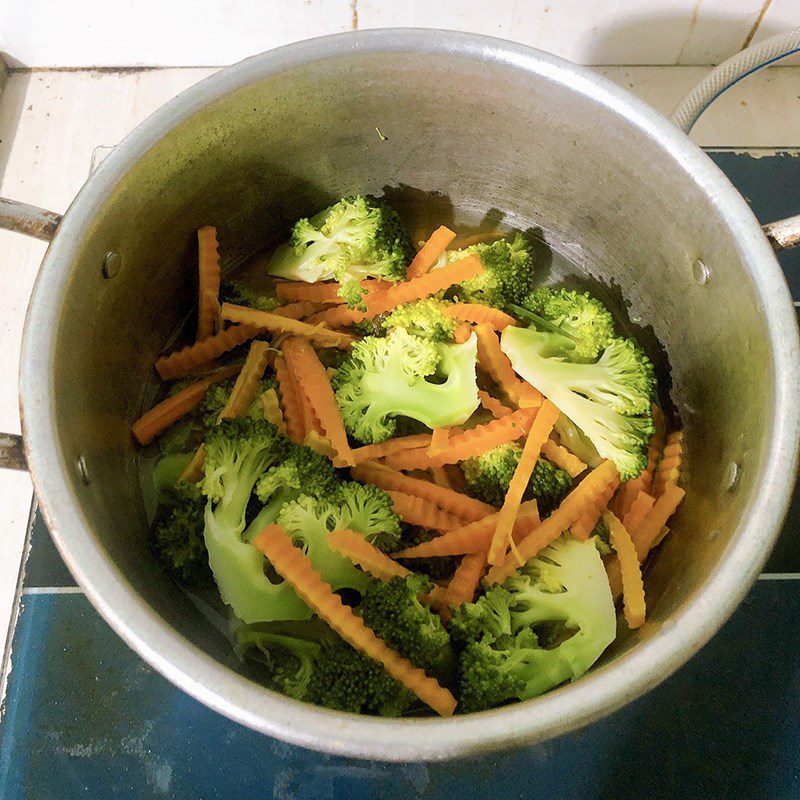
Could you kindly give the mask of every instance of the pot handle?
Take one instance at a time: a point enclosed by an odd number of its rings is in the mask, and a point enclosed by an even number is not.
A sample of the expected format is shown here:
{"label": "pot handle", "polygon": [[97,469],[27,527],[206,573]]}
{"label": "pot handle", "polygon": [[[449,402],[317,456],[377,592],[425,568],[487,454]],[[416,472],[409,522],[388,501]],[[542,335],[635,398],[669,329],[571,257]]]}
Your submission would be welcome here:
{"label": "pot handle", "polygon": [[[48,241],[52,239],[61,220],[61,215],[27,204],[0,197],[0,229],[15,231],[43,240]],[[22,437],[16,434],[0,433],[0,468],[26,471],[28,467],[24,451]]]}

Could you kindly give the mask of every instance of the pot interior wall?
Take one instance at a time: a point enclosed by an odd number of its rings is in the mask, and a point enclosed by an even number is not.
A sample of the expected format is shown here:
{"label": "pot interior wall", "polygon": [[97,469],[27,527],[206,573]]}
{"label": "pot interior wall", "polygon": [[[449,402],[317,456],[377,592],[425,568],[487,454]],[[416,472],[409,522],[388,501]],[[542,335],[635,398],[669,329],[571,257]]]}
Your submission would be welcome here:
{"label": "pot interior wall", "polygon": [[[616,642],[606,659],[614,659],[651,634],[701,585],[720,559],[758,488],[756,480],[773,420],[772,366],[759,302],[731,232],[721,226],[701,188],[644,133],[595,100],[544,76],[524,75],[513,65],[449,55],[360,54],[339,56],[260,78],[202,109],[161,139],[118,184],[85,236],[62,307],[54,382],[62,451],[70,464],[82,455],[90,482],[75,481],[74,489],[91,526],[127,580],[174,627],[218,659],[234,663],[224,636],[193,603],[161,574],[148,549],[146,516],[128,427],[154,395],[152,363],[193,303],[196,228],[207,223],[217,226],[226,268],[285,236],[291,221],[349,193],[385,191],[401,208],[412,228],[425,232],[435,222],[458,228],[483,222],[521,228],[539,227],[575,261],[574,274],[617,299],[617,314],[642,334],[665,375],[671,363],[671,398],[688,436],[687,498],[649,575],[650,622],[638,633]],[[109,280],[100,269],[109,250],[122,255],[122,270]],[[696,258],[712,271],[703,285],[692,274]],[[738,465],[738,487],[727,492],[725,476],[733,463]]]}

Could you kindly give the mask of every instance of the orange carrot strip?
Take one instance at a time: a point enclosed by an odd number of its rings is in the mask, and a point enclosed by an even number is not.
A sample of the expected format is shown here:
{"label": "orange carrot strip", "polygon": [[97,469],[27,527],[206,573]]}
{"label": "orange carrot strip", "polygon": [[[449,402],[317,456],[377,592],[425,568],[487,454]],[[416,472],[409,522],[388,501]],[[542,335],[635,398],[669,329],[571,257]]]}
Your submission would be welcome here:
{"label": "orange carrot strip", "polygon": [[320,422],[323,431],[333,446],[339,460],[350,466],[355,465],[337,403],[325,369],[311,345],[305,340],[294,337],[284,341],[282,345],[285,360],[301,390],[309,399],[316,417]]}
{"label": "orange carrot strip", "polygon": [[320,304],[307,301],[300,301],[292,303],[276,308],[272,313],[277,316],[298,320],[302,319],[318,312],[323,309]]}
{"label": "orange carrot strip", "polygon": [[466,323],[461,323],[455,330],[453,334],[453,339],[456,344],[463,344],[470,338],[472,331],[471,326]]}
{"label": "orange carrot strip", "polygon": [[540,455],[542,446],[549,436],[560,412],[550,400],[545,400],[530,429],[520,457],[508,487],[488,554],[488,563],[494,565],[502,563],[510,543],[514,521],[519,510],[524,493],[528,486],[533,470]]}
{"label": "orange carrot strip", "polygon": [[542,401],[542,395],[533,387],[519,379],[513,369],[510,361],[501,348],[497,334],[492,326],[487,323],[481,323],[474,328],[477,335],[478,355],[478,366],[489,375],[500,388],[512,404],[519,408],[526,407],[538,407]]}
{"label": "orange carrot strip", "polygon": [[281,433],[286,434],[286,428],[277,393],[273,387],[263,392],[259,397],[259,401],[262,407],[263,414],[265,419],[276,426]]}
{"label": "orange carrot strip", "polygon": [[652,508],[655,502],[655,498],[646,492],[640,491],[637,497],[631,505],[629,510],[622,521],[627,531],[631,531],[639,528],[647,515]]}
{"label": "orange carrot strip", "polygon": [[586,470],[588,464],[586,464],[564,447],[550,439],[542,446],[542,455],[554,464],[567,472],[573,479]]}
{"label": "orange carrot strip", "polygon": [[354,467],[350,473],[355,480],[373,484],[382,489],[401,492],[421,498],[466,521],[476,521],[498,511],[492,506],[448,488],[445,488],[434,483],[409,476],[377,463],[371,462]]}
{"label": "orange carrot strip", "polygon": [[254,544],[269,560],[275,569],[294,589],[307,605],[349,644],[369,657],[381,663],[389,674],[404,685],[440,715],[449,716],[454,712],[457,703],[451,693],[423,671],[391,649],[351,610],[322,578],[305,555],[293,545],[291,538],[277,525],[269,525],[255,537]]}
{"label": "orange carrot strip", "polygon": [[134,437],[139,444],[144,445],[149,443],[183,416],[194,410],[200,403],[209,387],[216,382],[226,379],[236,374],[242,368],[238,365],[223,369],[196,382],[175,394],[168,397],[149,410],[132,425],[131,430]]}
{"label": "orange carrot strip", "polygon": [[385,554],[357,533],[349,529],[341,529],[330,533],[325,541],[334,550],[347,558],[362,569],[380,580],[386,581],[393,577],[406,577],[412,573]]}
{"label": "orange carrot strip", "polygon": [[209,364],[222,354],[255,337],[259,334],[259,329],[251,325],[233,325],[225,330],[194,344],[156,359],[155,364],[156,371],[163,380],[171,380],[184,376],[201,367]]}
{"label": "orange carrot strip", "polygon": [[[419,558],[435,556],[460,555],[478,552],[486,553],[490,547],[498,519],[499,511],[482,519],[451,531],[429,541],[393,554],[394,558]],[[515,540],[527,535],[540,524],[536,500],[522,503],[514,524],[514,536]]]}
{"label": "orange carrot strip", "polygon": [[409,280],[420,277],[429,271],[457,235],[445,226],[440,226],[431,235],[414,257],[406,273],[406,279]]}
{"label": "orange carrot strip", "polygon": [[639,627],[644,623],[646,612],[645,595],[640,564],[635,547],[629,533],[621,522],[612,512],[607,511],[602,515],[610,533],[610,542],[617,554],[619,562],[625,618],[629,628],[634,629]]}
{"label": "orange carrot strip", "polygon": [[409,524],[416,525],[432,530],[444,532],[459,528],[464,524],[464,520],[437,507],[423,498],[396,491],[390,490],[386,492],[391,498],[395,511],[403,521]]}
{"label": "orange carrot strip", "polygon": [[352,456],[357,464],[398,453],[419,448],[428,448],[431,441],[431,434],[418,434],[409,436],[390,439],[382,443],[363,446],[352,450]]}
{"label": "orange carrot strip", "polygon": [[246,413],[254,401],[269,358],[270,346],[267,342],[259,341],[254,341],[250,346],[247,356],[226,403],[218,416],[218,420],[239,416]]}
{"label": "orange carrot strip", "polygon": [[685,495],[685,491],[673,483],[667,483],[664,492],[656,501],[652,509],[637,528],[630,531],[640,562],[644,560],[652,547],[658,542],[662,530],[670,517],[675,511]]}
{"label": "orange carrot strip", "polygon": [[261,330],[276,333],[284,333],[309,339],[323,346],[335,347],[341,349],[348,349],[355,340],[349,335],[331,330],[322,325],[314,325],[301,321],[279,316],[272,312],[267,312],[228,303],[223,303],[221,313],[224,320],[257,326]]}
{"label": "orange carrot strip", "polygon": [[447,464],[453,464],[471,457],[480,455],[496,447],[516,440],[525,435],[529,430],[536,412],[529,409],[523,409],[502,418],[493,420],[466,431],[451,436],[448,448],[437,456],[430,457],[426,448],[419,448],[386,456],[386,464],[396,469],[408,470],[415,469],[426,469]]}
{"label": "orange carrot strip", "polygon": [[612,596],[615,602],[618,600],[622,593],[622,586],[621,567],[619,559],[616,554],[604,556],[604,563]]}
{"label": "orange carrot strip", "polygon": [[[314,283],[282,281],[276,284],[276,295],[279,300],[286,301],[306,301],[317,304],[323,303],[344,304],[345,300],[339,295],[341,284],[337,282],[324,282]],[[368,293],[372,291],[382,290],[391,286],[391,282],[374,279],[365,279],[360,282],[361,287]]]}
{"label": "orange carrot strip", "polygon": [[599,496],[596,503],[588,507],[580,517],[571,525],[570,532],[574,538],[582,541],[586,541],[603,513],[608,507],[610,501],[619,486],[619,477],[610,482]]}
{"label": "orange carrot strip", "polygon": [[210,225],[198,229],[199,298],[198,311],[198,325],[196,341],[200,342],[216,333],[219,307],[220,264],[216,229]]}
{"label": "orange carrot strip", "polygon": [[195,452],[191,460],[185,467],[178,477],[177,483],[196,483],[203,477],[204,471],[204,465],[207,452],[205,444],[201,443]]}
{"label": "orange carrot strip", "polygon": [[509,408],[503,405],[501,401],[493,397],[484,390],[479,390],[478,395],[481,406],[492,413],[495,418],[502,418],[514,412]]}
{"label": "orange carrot strip", "polygon": [[617,516],[624,520],[633,502],[641,491],[653,494],[652,485],[657,463],[661,455],[665,432],[663,415],[660,409],[653,403],[652,412],[655,427],[655,431],[649,443],[648,450],[648,464],[644,471],[638,476],[628,481],[621,486],[611,505]]}
{"label": "orange carrot strip", "polygon": [[[517,545],[519,556],[524,564],[569,528],[591,504],[595,502],[606,486],[618,476],[614,462],[604,461],[587,476],[538,527]],[[491,583],[501,583],[519,568],[518,558],[513,553],[509,553],[501,565],[492,567],[486,579]]]}
{"label": "orange carrot strip", "polygon": [[444,596],[444,603],[451,608],[457,608],[464,603],[471,603],[474,597],[487,566],[487,557],[485,552],[466,554],[462,559],[446,588]]}
{"label": "orange carrot strip", "polygon": [[445,315],[458,320],[475,324],[487,324],[498,332],[503,330],[507,327],[519,325],[517,320],[498,309],[480,304],[464,303],[455,303],[444,310]]}
{"label": "orange carrot strip", "polygon": [[683,431],[675,431],[667,436],[662,456],[653,483],[652,492],[655,497],[662,495],[668,483],[677,483],[680,475],[683,453]]}
{"label": "orange carrot strip", "polygon": [[303,444],[306,434],[305,415],[299,389],[296,385],[287,365],[283,357],[276,357],[274,367],[278,383],[278,388],[283,408],[283,415],[286,426],[287,435],[291,441],[297,444]]}
{"label": "orange carrot strip", "polygon": [[450,432],[450,427],[433,428],[430,444],[428,450],[429,455],[434,456],[438,455],[446,450],[449,444]]}

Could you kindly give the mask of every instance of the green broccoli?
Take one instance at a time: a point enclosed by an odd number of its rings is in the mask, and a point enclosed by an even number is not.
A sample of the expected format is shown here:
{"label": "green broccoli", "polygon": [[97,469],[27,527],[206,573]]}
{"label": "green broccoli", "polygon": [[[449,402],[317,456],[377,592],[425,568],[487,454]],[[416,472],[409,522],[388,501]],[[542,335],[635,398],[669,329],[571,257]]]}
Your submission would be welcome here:
{"label": "green broccoli", "polygon": [[453,653],[448,632],[442,624],[440,617],[420,602],[419,596],[430,592],[434,585],[424,576],[415,574],[405,578],[395,577],[388,581],[372,581],[356,611],[367,625],[392,648],[429,674],[445,681],[453,667]]}
{"label": "green broccoli", "polygon": [[655,378],[652,364],[633,340],[615,339],[604,349],[596,363],[576,363],[565,359],[562,351],[554,348],[555,334],[508,326],[503,332],[500,345],[517,373],[541,391],[589,438],[601,457],[613,460],[623,481],[637,476],[647,465],[647,448],[654,429],[651,413],[651,402],[655,389]]}
{"label": "green broccoli", "polygon": [[600,352],[610,344],[614,337],[614,322],[610,313],[600,301],[587,294],[561,288],[540,287],[521,301],[520,305],[514,308],[520,316],[529,318],[546,331],[566,333],[557,344],[568,351],[570,361],[592,362],[596,360]]}
{"label": "green broccoli", "polygon": [[388,331],[398,328],[403,328],[410,334],[437,342],[445,342],[452,341],[457,324],[455,319],[445,315],[444,310],[451,304],[432,298],[428,298],[399,306],[381,322],[384,330]]}
{"label": "green broccoli", "polygon": [[203,536],[205,502],[198,486],[194,484],[181,484],[162,492],[162,502],[157,511],[152,529],[151,544],[155,556],[166,572],[182,583],[192,586],[200,586],[210,583],[211,577],[208,561],[208,554]]}
{"label": "green broccoli", "polygon": [[[399,563],[408,569],[426,576],[432,581],[436,582],[449,580],[452,576],[460,561],[460,556],[445,556],[413,559],[398,559]],[[401,541],[398,549],[406,549],[430,541],[441,534],[416,526],[403,523]]]}
{"label": "green broccoli", "polygon": [[[349,359],[341,366],[332,381],[347,432],[360,442],[377,443],[388,439],[396,432],[396,416],[410,417],[432,428],[464,423],[479,405],[476,378],[477,340],[474,335],[462,345],[446,345],[419,338],[398,327],[386,338],[367,337],[354,345]],[[444,382],[434,383],[427,378],[442,377]]]}
{"label": "green broccoli", "polygon": [[221,301],[269,312],[274,310],[280,305],[280,301],[276,297],[263,294],[238,281],[227,281],[220,286],[220,295]]}
{"label": "green broccoli", "polygon": [[394,281],[404,280],[407,267],[413,254],[413,248],[396,212],[383,201],[370,196],[357,196],[343,199],[309,219],[301,219],[294,225],[290,241],[277,248],[268,268],[270,273],[279,277],[310,282],[336,280],[343,284],[345,298],[351,305],[360,303],[360,288],[356,282],[364,278],[373,277]]}
{"label": "green broccoli", "polygon": [[585,673],[616,636],[616,617],[613,600],[601,558],[594,541],[580,542],[562,536],[501,585],[493,587],[475,603],[462,605],[455,613],[450,628],[453,639],[464,646],[459,658],[459,707],[465,711],[483,710],[514,700],[524,700],[537,696],[566,681],[576,679]]}
{"label": "green broccoli", "polygon": [[[493,449],[479,456],[468,459],[461,465],[467,484],[468,493],[485,502],[498,507],[502,506],[512,477],[522,454],[522,449],[518,444],[510,443]],[[524,500],[536,499],[539,510],[542,515],[547,514],[555,508],[572,488],[572,479],[567,472],[540,458],[536,464],[523,496]]]}
{"label": "green broccoli", "polygon": [[503,239],[490,244],[478,244],[448,253],[448,262],[456,261],[474,253],[480,257],[484,269],[483,273],[462,283],[448,294],[456,294],[460,301],[478,303],[504,309],[513,304],[520,304],[533,291],[535,280],[535,266],[532,246],[522,234],[517,233],[512,241]]}

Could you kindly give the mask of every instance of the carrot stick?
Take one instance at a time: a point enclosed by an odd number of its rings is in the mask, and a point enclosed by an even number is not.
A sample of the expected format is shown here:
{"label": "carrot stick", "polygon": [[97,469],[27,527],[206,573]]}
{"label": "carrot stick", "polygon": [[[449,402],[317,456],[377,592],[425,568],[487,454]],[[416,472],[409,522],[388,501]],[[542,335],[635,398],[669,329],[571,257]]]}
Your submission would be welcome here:
{"label": "carrot stick", "polygon": [[638,476],[622,485],[612,503],[612,507],[619,518],[624,519],[640,491],[653,494],[652,485],[657,463],[661,455],[665,432],[663,415],[660,409],[653,403],[652,408],[652,414],[655,426],[655,431],[649,443],[648,450],[648,464],[644,471]]}
{"label": "carrot stick", "polygon": [[[279,300],[286,301],[306,301],[317,304],[323,303],[342,304],[346,302],[339,294],[342,285],[337,282],[308,283],[299,281],[297,282],[277,282],[276,287],[276,295]],[[361,287],[367,293],[385,289],[391,286],[391,282],[373,279],[365,279],[360,282]]]}
{"label": "carrot stick", "polygon": [[408,476],[375,462],[369,462],[352,468],[351,475],[355,480],[372,484],[389,491],[396,491],[421,498],[466,521],[476,521],[496,512],[494,507],[448,488],[442,487],[428,481]]}
{"label": "carrot stick", "polygon": [[269,359],[270,347],[267,342],[259,341],[254,341],[250,346],[247,356],[226,403],[218,415],[218,420],[244,415],[255,400],[259,386]]}
{"label": "carrot stick", "polygon": [[380,580],[387,581],[393,577],[406,577],[412,573],[385,554],[357,533],[349,529],[341,529],[330,533],[325,541],[335,551],[344,556],[367,572]]}
{"label": "carrot stick", "polygon": [[211,226],[204,226],[198,230],[199,297],[198,310],[198,325],[196,341],[200,342],[216,333],[219,307],[220,264],[216,229]]}
{"label": "carrot stick", "polygon": [[177,393],[168,397],[149,410],[132,425],[131,430],[134,437],[141,446],[149,443],[179,419],[194,410],[200,403],[211,385],[234,375],[240,370],[241,366],[232,366],[219,371],[196,382]]}
{"label": "carrot stick", "polygon": [[299,390],[295,383],[283,357],[276,357],[274,366],[278,384],[278,388],[283,408],[283,415],[286,426],[287,435],[294,444],[301,444],[305,441],[306,431],[305,416]]}
{"label": "carrot stick", "polygon": [[407,280],[419,277],[427,273],[455,238],[456,234],[445,226],[439,226],[432,234],[414,257],[406,273]]}
{"label": "carrot stick", "polygon": [[418,434],[409,436],[393,438],[381,443],[363,446],[352,450],[352,456],[357,464],[398,453],[419,448],[429,448],[431,440],[431,434]]}
{"label": "carrot stick", "polygon": [[487,392],[483,390],[479,390],[478,395],[481,406],[492,414],[496,418],[501,418],[513,413],[513,410],[506,406],[499,400],[493,397]]}
{"label": "carrot stick", "polygon": [[619,477],[610,482],[599,496],[596,503],[588,507],[580,517],[571,525],[570,532],[574,538],[583,541],[587,540],[602,514],[606,510],[611,499],[619,486]]}
{"label": "carrot stick", "polygon": [[395,511],[403,521],[409,524],[416,525],[432,530],[444,532],[459,528],[464,524],[464,520],[437,507],[423,498],[396,491],[390,490],[386,492],[391,498]]}
{"label": "carrot stick", "polygon": [[462,559],[446,588],[444,596],[444,603],[451,608],[457,608],[464,603],[471,603],[474,597],[487,566],[487,557],[485,552],[466,554]]}
{"label": "carrot stick", "polygon": [[332,444],[339,460],[350,466],[355,465],[336,399],[325,369],[311,345],[304,339],[293,337],[283,341],[282,348],[287,365],[292,372],[296,383],[309,400],[325,434]]}
{"label": "carrot stick", "polygon": [[480,455],[503,444],[519,439],[527,433],[533,421],[536,411],[529,409],[523,409],[502,418],[493,420],[466,431],[451,436],[448,448],[437,456],[429,457],[427,448],[419,448],[389,455],[385,460],[387,465],[399,470],[423,469],[457,463],[471,457]]}
{"label": "carrot stick", "polygon": [[195,452],[191,460],[177,478],[177,483],[196,483],[203,477],[205,460],[207,452],[205,444],[201,443]]}
{"label": "carrot stick", "polygon": [[677,483],[680,475],[683,453],[683,431],[675,431],[667,436],[662,456],[653,483],[652,492],[655,497],[662,495],[668,483]]}
{"label": "carrot stick", "polygon": [[[451,531],[429,541],[393,554],[394,558],[419,558],[437,556],[460,555],[478,552],[486,553],[490,547],[499,515],[499,511],[482,519]],[[514,524],[514,534],[515,540],[527,535],[540,524],[536,501],[522,502]]]}
{"label": "carrot stick", "polygon": [[[587,476],[537,528],[518,544],[519,557],[525,563],[569,528],[591,504],[595,502],[604,489],[618,474],[613,462],[604,461]],[[514,553],[508,553],[502,564],[491,568],[487,577],[489,583],[501,583],[518,569],[520,563]]]}
{"label": "carrot stick", "polygon": [[323,310],[323,306],[317,303],[306,301],[299,301],[297,302],[288,304],[277,308],[271,312],[277,316],[298,320],[302,319]]}
{"label": "carrot stick", "polygon": [[257,326],[259,330],[277,333],[284,333],[307,338],[323,346],[335,347],[341,349],[348,349],[355,340],[349,335],[331,330],[322,325],[313,325],[301,321],[279,316],[272,312],[267,312],[228,303],[223,303],[221,313],[224,320]]}
{"label": "carrot stick", "polygon": [[564,447],[550,439],[542,446],[542,455],[554,464],[567,472],[573,479],[586,470],[588,464],[586,464]]}
{"label": "carrot stick", "polygon": [[673,483],[667,483],[664,492],[656,501],[652,509],[645,517],[641,524],[635,529],[630,531],[640,562],[644,560],[650,550],[658,541],[662,530],[673,513],[685,495],[685,491]]}
{"label": "carrot stick", "polygon": [[476,324],[487,324],[496,331],[500,332],[509,326],[518,326],[517,320],[498,309],[480,304],[462,303],[456,303],[443,310],[445,315],[461,321]]}
{"label": "carrot stick", "polygon": [[655,498],[646,492],[640,491],[637,497],[631,505],[629,510],[622,522],[627,531],[631,531],[639,528],[647,515],[653,507],[655,502]]}
{"label": "carrot stick", "polygon": [[304,602],[349,644],[369,657],[381,663],[389,674],[405,686],[440,715],[449,717],[454,711],[457,703],[451,693],[437,682],[386,645],[341,599],[322,578],[305,555],[293,545],[291,538],[277,525],[269,525],[255,537],[254,544],[269,560],[274,568],[295,590]]}
{"label": "carrot stick", "polygon": [[186,375],[199,368],[211,363],[222,354],[259,335],[259,329],[251,325],[233,325],[225,330],[194,344],[156,359],[155,364],[156,371],[163,380],[172,380]]}
{"label": "carrot stick", "polygon": [[433,428],[430,444],[428,450],[429,456],[435,456],[447,450],[450,436],[450,427]]}
{"label": "carrot stick", "polygon": [[645,595],[640,564],[635,547],[629,533],[621,522],[612,512],[606,511],[603,515],[603,519],[608,527],[612,546],[616,552],[619,560],[625,619],[630,629],[638,628],[644,623],[646,612]]}
{"label": "carrot stick", "polygon": [[528,434],[521,456],[509,484],[488,554],[488,564],[499,565],[504,559],[509,546],[514,522],[534,468],[540,455],[542,446],[547,440],[560,413],[556,406],[546,399],[537,414]]}
{"label": "carrot stick", "polygon": [[273,387],[261,393],[259,399],[265,419],[276,426],[281,433],[286,434],[286,428],[277,393]]}
{"label": "carrot stick", "polygon": [[472,331],[471,326],[466,323],[461,323],[455,330],[453,334],[453,339],[456,344],[463,344],[470,338]]}

